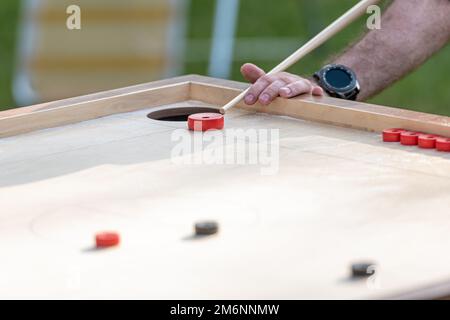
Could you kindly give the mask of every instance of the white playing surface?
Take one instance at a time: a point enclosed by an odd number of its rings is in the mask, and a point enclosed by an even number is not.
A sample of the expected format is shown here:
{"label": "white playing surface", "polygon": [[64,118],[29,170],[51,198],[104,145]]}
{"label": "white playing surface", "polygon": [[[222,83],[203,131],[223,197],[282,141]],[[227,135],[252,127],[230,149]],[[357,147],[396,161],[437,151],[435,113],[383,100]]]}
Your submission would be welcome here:
{"label": "white playing surface", "polygon": [[[0,298],[141,298],[145,299],[336,298],[361,298],[388,297],[450,279],[450,258],[447,254],[450,243],[450,155],[382,142],[377,134],[292,119],[234,110],[226,117],[226,129],[280,129],[279,170],[275,175],[261,175],[263,165],[204,165],[174,163],[171,154],[175,144],[171,139],[174,129],[186,127],[184,123],[156,122],[145,117],[149,109],[36,132],[0,140]],[[348,273],[351,263],[366,259],[378,262],[377,279],[351,280]],[[118,248],[99,251],[93,249],[93,237],[96,232],[110,229],[119,231],[123,241]],[[220,222],[220,233],[200,240],[192,236],[193,223],[204,218]]]}

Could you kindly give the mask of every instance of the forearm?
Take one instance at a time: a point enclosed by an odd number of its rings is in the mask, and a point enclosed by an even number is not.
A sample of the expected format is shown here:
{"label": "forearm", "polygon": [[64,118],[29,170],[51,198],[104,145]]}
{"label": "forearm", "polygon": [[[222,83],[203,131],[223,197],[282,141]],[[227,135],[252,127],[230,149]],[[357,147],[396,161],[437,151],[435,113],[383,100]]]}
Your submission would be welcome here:
{"label": "forearm", "polygon": [[361,40],[351,47],[333,62],[345,65],[354,70],[361,84],[361,92],[357,100],[364,100],[378,93],[416,68],[437,51],[447,44],[450,38],[450,0],[394,0],[382,17],[382,26],[380,30],[373,30],[367,33]]}

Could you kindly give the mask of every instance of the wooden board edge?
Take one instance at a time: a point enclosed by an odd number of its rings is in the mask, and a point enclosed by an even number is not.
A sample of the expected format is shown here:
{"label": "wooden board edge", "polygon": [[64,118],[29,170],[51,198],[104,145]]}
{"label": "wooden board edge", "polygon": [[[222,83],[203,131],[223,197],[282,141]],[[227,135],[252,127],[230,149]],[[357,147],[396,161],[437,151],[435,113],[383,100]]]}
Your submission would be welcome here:
{"label": "wooden board edge", "polygon": [[125,94],[130,94],[146,90],[158,88],[173,85],[179,85],[191,82],[192,79],[196,79],[196,75],[187,75],[178,77],[150,82],[121,88],[114,89],[86,95],[68,98],[66,99],[42,103],[30,106],[20,107],[3,111],[0,112],[0,120],[6,117],[25,114],[40,110],[50,109],[60,107],[86,102],[93,101],[105,98],[109,98]]}
{"label": "wooden board edge", "polygon": [[450,300],[450,279],[446,279],[441,282],[436,283],[426,286],[418,288],[414,288],[384,297],[380,297],[381,299],[392,300]]}
{"label": "wooden board edge", "polygon": [[[268,106],[257,104],[249,106],[241,102],[236,106],[246,110],[271,114],[289,116],[296,118],[369,131],[379,132],[388,128],[400,128],[446,136],[450,136],[450,117],[423,113],[414,111],[359,102],[323,97],[302,96],[291,99],[278,98]],[[208,77],[194,79],[191,84],[191,99],[198,100],[213,104],[223,105],[245,89],[247,85],[239,82],[217,79],[211,84]]]}
{"label": "wooden board edge", "polygon": [[180,102],[188,100],[190,96],[190,77],[180,77],[173,79],[153,82],[145,84],[102,92],[94,94],[25,107],[0,112],[0,138],[31,132],[36,130],[49,128],[97,118],[113,114],[128,112],[150,107]]}
{"label": "wooden board edge", "polygon": [[[0,112],[0,138],[28,132],[92,119],[118,113],[133,111],[148,107],[180,102],[190,99],[218,105],[224,104],[249,86],[245,83],[197,75],[188,75],[179,77],[152,82],[93,94]],[[450,136],[450,118],[402,109],[324,97],[304,96],[292,99],[277,98],[270,106],[263,106],[259,104],[248,106],[241,102],[236,107],[251,111],[279,115],[290,116],[296,118],[363,130],[379,132],[384,129],[397,127],[446,136]]]}

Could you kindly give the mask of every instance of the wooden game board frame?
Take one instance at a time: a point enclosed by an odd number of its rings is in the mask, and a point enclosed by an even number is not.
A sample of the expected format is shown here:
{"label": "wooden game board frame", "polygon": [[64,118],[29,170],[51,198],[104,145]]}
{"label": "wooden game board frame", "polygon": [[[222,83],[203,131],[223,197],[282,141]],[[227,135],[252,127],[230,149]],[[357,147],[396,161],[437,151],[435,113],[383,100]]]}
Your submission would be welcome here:
{"label": "wooden game board frame", "polygon": [[[4,111],[0,113],[0,137],[12,136],[41,129],[50,128],[97,118],[113,114],[127,112],[190,100],[197,100],[216,105],[223,105],[237,95],[249,85],[243,83],[195,75],[187,75],[179,77],[72,98]],[[389,107],[324,97],[303,96],[291,99],[278,99],[268,106],[257,105],[253,106],[247,106],[241,102],[237,107],[258,112],[287,116],[358,129],[379,132],[386,128],[392,128],[397,127],[446,136],[450,136],[450,118],[446,117]]]}
{"label": "wooden game board frame", "polygon": [[[189,75],[181,77],[153,82],[119,89],[25,107],[0,112],[0,137],[12,136],[37,130],[75,123],[114,114],[133,111],[191,100],[196,100],[219,106],[224,104],[246,88],[248,84],[226,80],[222,80],[195,75]],[[356,102],[347,101],[324,97],[320,98],[308,96],[304,96],[288,100],[279,98],[269,106],[256,105],[251,107],[241,103],[237,107],[255,111],[287,116],[358,129],[378,132],[389,127],[398,127],[437,134],[450,136],[450,118],[400,109]],[[449,298],[450,288],[450,281],[443,281],[427,287],[413,290],[390,297],[396,299],[428,299]]]}

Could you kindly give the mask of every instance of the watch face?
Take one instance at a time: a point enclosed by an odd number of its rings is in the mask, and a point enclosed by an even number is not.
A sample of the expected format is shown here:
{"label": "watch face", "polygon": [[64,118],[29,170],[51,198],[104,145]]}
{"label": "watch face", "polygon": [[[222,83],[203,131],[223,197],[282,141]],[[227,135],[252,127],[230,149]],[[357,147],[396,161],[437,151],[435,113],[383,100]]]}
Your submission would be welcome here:
{"label": "watch face", "polygon": [[342,89],[347,87],[352,83],[353,79],[350,74],[346,71],[342,69],[330,69],[332,70],[328,70],[325,74],[325,79],[328,84],[337,89]]}

